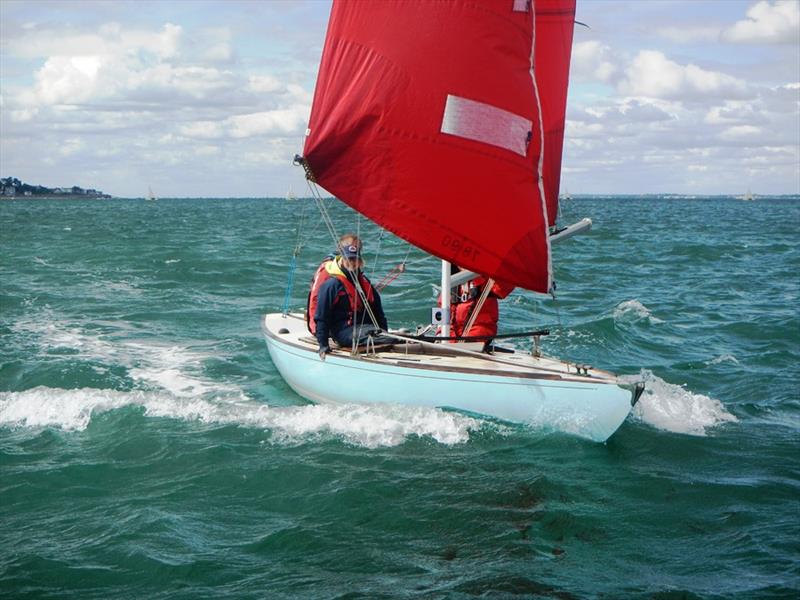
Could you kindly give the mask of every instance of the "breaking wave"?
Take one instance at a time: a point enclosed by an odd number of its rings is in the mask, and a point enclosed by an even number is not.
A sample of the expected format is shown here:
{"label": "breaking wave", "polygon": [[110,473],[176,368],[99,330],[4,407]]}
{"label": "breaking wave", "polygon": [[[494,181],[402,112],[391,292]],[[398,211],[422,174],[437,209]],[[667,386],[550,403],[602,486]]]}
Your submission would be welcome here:
{"label": "breaking wave", "polygon": [[656,428],[672,432],[700,436],[707,435],[709,429],[727,422],[738,422],[737,417],[727,411],[721,402],[705,395],[694,393],[679,385],[668,383],[647,370],[643,370],[639,376],[627,376],[622,378],[630,382],[645,379],[646,390],[632,412],[633,418]]}
{"label": "breaking wave", "polygon": [[272,434],[272,441],[283,444],[299,444],[315,438],[335,437],[355,445],[371,448],[399,445],[411,436],[428,437],[440,443],[449,445],[468,442],[470,432],[481,427],[480,421],[461,414],[426,408],[400,406],[356,405],[314,405],[273,407],[245,396],[214,399],[178,397],[166,392],[104,390],[88,388],[73,390],[39,387],[21,392],[0,392],[0,427],[55,428],[67,431],[84,431],[97,415],[130,406],[142,407],[145,417],[157,417],[209,424],[230,425],[267,430]]}
{"label": "breaking wave", "polygon": [[324,405],[272,406],[251,397],[235,383],[216,380],[204,372],[206,361],[223,359],[223,348],[218,344],[166,345],[149,340],[115,340],[112,335],[86,330],[76,323],[64,322],[47,313],[46,318],[16,322],[13,331],[38,346],[39,355],[51,357],[64,355],[91,363],[94,371],[103,372],[113,367],[123,367],[135,390],[125,390],[96,388],[66,389],[41,386],[20,392],[0,392],[0,426],[21,427],[38,429],[49,427],[70,431],[84,431],[96,415],[131,406],[142,407],[146,416],[256,428],[269,430],[273,441],[286,444],[301,443],[313,437],[336,437],[350,443],[370,448],[398,445],[411,436],[428,437],[444,444],[466,443],[471,431],[481,428],[481,421],[461,414],[423,407],[371,405]]}
{"label": "breaking wave", "polygon": [[663,323],[663,321],[653,316],[650,310],[637,299],[622,302],[616,306],[613,313],[613,317],[615,321],[622,321],[633,322],[646,320],[652,323]]}

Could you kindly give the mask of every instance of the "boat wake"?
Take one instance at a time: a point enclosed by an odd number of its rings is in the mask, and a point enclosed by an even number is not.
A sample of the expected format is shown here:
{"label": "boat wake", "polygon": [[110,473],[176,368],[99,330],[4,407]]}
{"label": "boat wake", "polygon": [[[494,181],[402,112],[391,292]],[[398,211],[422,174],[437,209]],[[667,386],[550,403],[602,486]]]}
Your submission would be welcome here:
{"label": "boat wake", "polygon": [[647,370],[643,370],[639,376],[625,376],[620,378],[631,383],[644,380],[646,387],[645,392],[631,413],[633,418],[658,429],[678,433],[700,436],[708,435],[709,429],[727,422],[737,422],[738,420],[734,415],[727,411],[720,401],[704,395],[694,393],[679,385],[668,383]]}
{"label": "boat wake", "polygon": [[99,415],[128,407],[140,407],[145,417],[173,419],[204,424],[229,425],[270,431],[270,442],[285,445],[295,445],[312,441],[336,438],[357,446],[372,448],[399,445],[411,437],[426,437],[446,445],[468,442],[470,432],[482,428],[483,422],[461,414],[434,409],[401,406],[315,405],[273,407],[242,395],[208,399],[176,396],[168,392],[103,390],[90,388],[67,390],[42,386],[21,392],[0,392],[0,427],[31,429],[35,433],[45,428],[54,428],[66,431],[85,431]]}
{"label": "boat wake", "polygon": [[50,363],[63,360],[65,369],[82,373],[88,364],[97,377],[93,384],[75,382],[75,389],[68,389],[72,380],[67,376],[64,386],[41,386],[18,392],[0,392],[0,427],[27,428],[37,431],[47,427],[76,432],[86,430],[98,415],[129,407],[140,407],[145,417],[159,417],[206,424],[231,425],[268,430],[272,443],[299,444],[315,438],[338,438],[355,445],[371,448],[396,445],[413,436],[430,438],[442,444],[458,444],[468,441],[470,432],[489,425],[466,415],[435,409],[404,406],[320,405],[285,406],[285,401],[272,405],[252,396],[234,382],[210,376],[205,366],[225,360],[225,350],[238,351],[219,343],[192,342],[188,345],[167,345],[154,340],[113,339],[122,335],[130,335],[121,323],[106,323],[105,334],[89,330],[83,324],[59,319],[49,313],[40,318],[16,322],[13,331],[24,345],[36,347],[35,353]]}

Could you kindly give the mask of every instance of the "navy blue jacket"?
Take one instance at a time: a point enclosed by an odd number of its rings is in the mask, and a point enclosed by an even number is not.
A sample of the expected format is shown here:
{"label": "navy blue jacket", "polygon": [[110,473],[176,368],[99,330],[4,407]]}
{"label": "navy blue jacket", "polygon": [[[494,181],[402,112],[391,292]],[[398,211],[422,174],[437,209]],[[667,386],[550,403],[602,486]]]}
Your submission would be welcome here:
{"label": "navy blue jacket", "polygon": [[[345,286],[337,277],[332,277],[323,283],[319,290],[316,310],[313,316],[316,324],[316,336],[321,350],[329,347],[328,338],[333,337],[340,345],[349,346],[352,342],[352,325],[372,325],[369,315],[363,310],[358,311],[351,322],[351,309]],[[382,307],[380,297],[377,291],[373,289],[373,300],[371,307],[379,326],[385,330],[389,328]],[[352,279],[349,273],[345,271],[348,277]]]}

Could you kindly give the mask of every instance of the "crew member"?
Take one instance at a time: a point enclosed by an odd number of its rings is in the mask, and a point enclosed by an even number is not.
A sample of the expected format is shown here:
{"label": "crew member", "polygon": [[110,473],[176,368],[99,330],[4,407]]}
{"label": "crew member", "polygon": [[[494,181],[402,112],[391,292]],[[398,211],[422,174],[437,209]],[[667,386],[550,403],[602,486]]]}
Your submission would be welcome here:
{"label": "crew member", "polygon": [[[328,338],[333,338],[339,345],[348,347],[363,342],[370,332],[389,328],[383,311],[379,294],[361,271],[363,264],[361,257],[361,242],[355,234],[344,234],[339,241],[339,254],[325,261],[320,265],[312,282],[307,313],[307,322],[309,329],[316,337],[319,344],[319,353],[322,360],[331,351]],[[366,309],[361,295],[358,289],[359,285],[377,322],[378,328],[375,327]]]}
{"label": "crew member", "polygon": [[[455,337],[485,337],[485,347],[487,351],[491,346],[492,339],[497,333],[497,326],[499,318],[499,309],[498,300],[507,297],[515,287],[498,282],[493,283],[488,295],[476,316],[468,332],[464,330],[473,314],[477,309],[478,302],[488,281],[485,277],[479,276],[464,284],[460,285],[451,298],[450,316],[451,326],[451,335]],[[456,274],[462,270],[459,266],[451,263],[451,274]]]}
{"label": "crew member", "polygon": [[496,336],[499,317],[499,309],[498,300],[507,297],[515,287],[495,281],[468,332],[464,330],[477,307],[478,301],[483,292],[484,286],[489,282],[483,277],[479,276],[462,285],[458,288],[455,300],[451,305],[451,328],[454,336],[475,337],[483,336],[490,338]]}

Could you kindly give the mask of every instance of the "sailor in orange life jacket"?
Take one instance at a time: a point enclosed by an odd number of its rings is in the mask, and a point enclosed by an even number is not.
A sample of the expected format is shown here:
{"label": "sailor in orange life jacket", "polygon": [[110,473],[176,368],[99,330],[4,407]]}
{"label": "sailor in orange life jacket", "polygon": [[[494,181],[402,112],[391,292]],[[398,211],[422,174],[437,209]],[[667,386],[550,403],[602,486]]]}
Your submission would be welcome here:
{"label": "sailor in orange life jacket", "polygon": [[325,261],[319,267],[312,283],[312,288],[309,296],[308,321],[309,330],[316,335],[319,345],[319,355],[324,360],[326,354],[330,352],[329,336],[342,346],[351,346],[354,342],[362,343],[369,333],[376,330],[365,308],[354,283],[357,279],[371,308],[380,329],[387,330],[388,326],[382,307],[380,296],[360,269],[364,265],[360,255],[361,245],[359,238],[351,233],[340,237],[339,246],[340,255]]}
{"label": "sailor in orange life jacket", "polygon": [[[468,332],[464,330],[476,307],[478,301],[483,291],[483,286],[487,283],[487,279],[479,276],[458,287],[453,301],[451,305],[451,331],[453,336],[461,337],[484,336],[491,338],[497,334],[497,325],[499,317],[498,299],[506,298],[515,287],[498,282],[494,283],[485,301]],[[460,271],[459,266],[453,265],[453,273]],[[487,347],[492,339],[486,339]]]}

